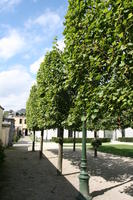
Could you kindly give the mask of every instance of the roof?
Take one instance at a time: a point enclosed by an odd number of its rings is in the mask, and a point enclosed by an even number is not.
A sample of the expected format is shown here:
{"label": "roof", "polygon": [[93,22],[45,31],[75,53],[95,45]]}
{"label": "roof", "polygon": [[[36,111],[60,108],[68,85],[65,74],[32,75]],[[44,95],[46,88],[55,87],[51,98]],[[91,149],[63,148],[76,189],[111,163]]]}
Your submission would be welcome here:
{"label": "roof", "polygon": [[0,104],[0,109],[4,110],[4,109]]}

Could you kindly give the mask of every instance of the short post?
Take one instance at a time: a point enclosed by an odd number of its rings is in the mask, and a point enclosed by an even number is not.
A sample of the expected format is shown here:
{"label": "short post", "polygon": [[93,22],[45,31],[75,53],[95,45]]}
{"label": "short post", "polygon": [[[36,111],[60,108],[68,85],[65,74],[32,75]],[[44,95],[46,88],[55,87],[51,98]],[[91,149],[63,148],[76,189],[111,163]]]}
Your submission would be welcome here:
{"label": "short post", "polygon": [[82,155],[80,168],[79,183],[80,194],[79,195],[77,198],[79,200],[90,200],[92,199],[90,195],[89,197],[89,186],[88,184],[89,180],[89,176],[87,170],[87,163],[86,148],[86,121],[84,118],[82,128]]}

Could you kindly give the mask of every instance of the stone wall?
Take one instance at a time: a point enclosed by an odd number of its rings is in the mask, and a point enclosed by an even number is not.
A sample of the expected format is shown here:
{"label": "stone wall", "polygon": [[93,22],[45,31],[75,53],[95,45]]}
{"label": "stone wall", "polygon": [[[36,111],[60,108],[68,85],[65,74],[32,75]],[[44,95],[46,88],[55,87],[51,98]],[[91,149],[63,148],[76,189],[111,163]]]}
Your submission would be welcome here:
{"label": "stone wall", "polygon": [[9,137],[10,127],[10,123],[4,122],[2,124],[2,130],[1,139],[4,147],[8,146],[9,144]]}

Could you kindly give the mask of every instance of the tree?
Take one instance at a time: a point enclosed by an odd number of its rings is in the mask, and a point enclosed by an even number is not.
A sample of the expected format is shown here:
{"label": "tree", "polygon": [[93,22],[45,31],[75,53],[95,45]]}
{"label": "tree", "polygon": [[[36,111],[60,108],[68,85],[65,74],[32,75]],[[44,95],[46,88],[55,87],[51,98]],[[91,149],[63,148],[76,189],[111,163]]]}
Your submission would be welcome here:
{"label": "tree", "polygon": [[90,1],[78,0],[74,2],[69,1],[69,5],[65,23],[65,29],[64,33],[65,37],[67,61],[68,73],[68,83],[77,90],[77,95],[75,105],[82,109],[83,99],[86,101],[86,108],[88,121],[94,121],[93,125],[95,125],[94,129],[97,129],[99,125],[99,119],[105,119],[105,112],[108,119],[110,115],[111,122],[113,117],[117,115],[117,120],[123,121],[122,118],[127,118],[126,123],[122,122],[123,127],[132,126],[132,97],[133,93],[132,82],[132,48],[133,42],[132,23],[133,19],[132,8],[133,7],[132,3],[127,0],[123,1],[113,1],[109,0],[105,2],[99,1]]}
{"label": "tree", "polygon": [[37,86],[35,85],[33,85],[30,91],[30,95],[27,101],[26,106],[26,112],[27,126],[29,130],[33,130],[33,140],[32,151],[36,150],[35,149],[35,131],[38,130],[37,115],[38,117],[38,101]]}
{"label": "tree", "polygon": [[65,70],[62,53],[58,48],[57,44],[56,43],[53,47],[52,51],[48,52],[45,56],[44,62],[41,64],[40,69],[37,76],[37,80],[39,91],[41,103],[43,108],[43,112],[45,120],[45,127],[48,128],[58,129],[59,141],[58,163],[58,174],[62,174],[62,164],[63,144],[63,123],[67,116],[67,115],[69,108],[69,102],[70,100],[68,92],[64,87],[65,75]]}
{"label": "tree", "polygon": [[99,130],[101,127],[104,128],[108,126],[109,129],[113,127],[123,127],[132,126],[133,103],[132,99],[133,95],[132,68],[132,60],[133,51],[132,53],[133,37],[132,26],[133,18],[132,9],[133,7],[132,2],[127,0],[123,1],[119,0],[115,1],[110,0],[106,1],[93,1],[77,0],[73,2],[69,0],[68,10],[65,19],[65,28],[64,32],[65,38],[65,54],[67,70],[67,78],[66,84],[71,86],[75,91],[74,105],[71,111],[72,115],[76,117],[76,114],[86,112],[85,117],[83,117],[83,121],[87,121],[87,125],[88,129]]}

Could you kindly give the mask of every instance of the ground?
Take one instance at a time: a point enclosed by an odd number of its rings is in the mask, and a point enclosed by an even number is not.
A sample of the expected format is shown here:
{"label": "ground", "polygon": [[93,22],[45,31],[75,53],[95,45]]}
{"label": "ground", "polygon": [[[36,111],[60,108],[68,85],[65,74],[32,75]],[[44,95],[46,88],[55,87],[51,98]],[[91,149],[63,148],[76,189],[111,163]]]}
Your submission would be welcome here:
{"label": "ground", "polygon": [[[6,150],[6,158],[4,163],[0,171],[0,200],[69,200],[74,200],[78,195],[79,182],[78,178],[81,154],[81,150],[79,149],[74,152],[73,153],[72,149],[66,148],[64,149],[63,172],[63,176],[56,176],[57,152],[58,144],[44,143],[44,156],[42,160],[39,160],[39,144],[36,145],[36,152],[31,152],[31,142],[29,137],[22,138],[16,145]],[[93,151],[87,151],[88,167],[88,172],[90,175],[89,186],[90,184],[90,193],[94,200],[112,200],[116,199],[121,200],[133,200],[133,158],[127,158],[110,155],[112,154],[99,153],[97,158],[93,158]]]}

